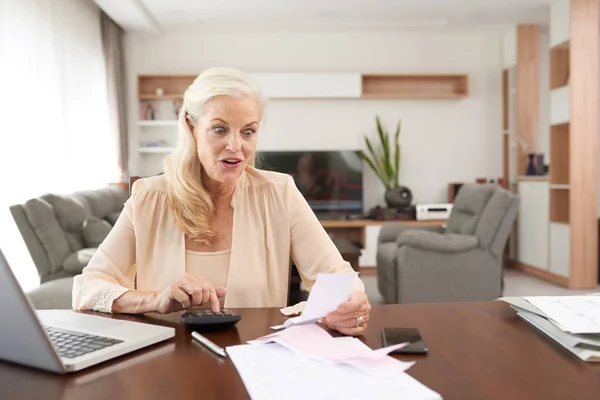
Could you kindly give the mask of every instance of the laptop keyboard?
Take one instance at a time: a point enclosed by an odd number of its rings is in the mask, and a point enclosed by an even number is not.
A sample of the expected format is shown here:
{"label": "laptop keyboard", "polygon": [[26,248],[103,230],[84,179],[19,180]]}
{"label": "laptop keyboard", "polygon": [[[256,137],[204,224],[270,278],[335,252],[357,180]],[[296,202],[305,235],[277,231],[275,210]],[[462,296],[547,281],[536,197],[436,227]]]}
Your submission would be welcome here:
{"label": "laptop keyboard", "polygon": [[52,327],[46,327],[45,330],[58,354],[60,357],[69,358],[74,358],[123,342],[122,340],[115,339],[99,336],[84,333],[65,330]]}

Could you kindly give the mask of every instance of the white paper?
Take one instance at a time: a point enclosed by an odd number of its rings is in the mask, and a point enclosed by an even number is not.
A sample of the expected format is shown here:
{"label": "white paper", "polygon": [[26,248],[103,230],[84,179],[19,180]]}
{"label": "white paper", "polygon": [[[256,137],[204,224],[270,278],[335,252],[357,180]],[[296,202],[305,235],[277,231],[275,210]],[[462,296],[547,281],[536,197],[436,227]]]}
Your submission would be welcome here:
{"label": "white paper", "polygon": [[568,332],[575,333],[600,333],[600,297],[594,296],[537,296],[533,297],[523,297],[528,301],[546,314],[551,321],[555,321],[560,328]]}
{"label": "white paper", "polygon": [[315,283],[310,292],[309,297],[304,307],[302,315],[286,320],[284,324],[272,327],[272,329],[281,329],[286,328],[295,324],[314,323],[319,319],[336,310],[338,306],[347,300],[354,281],[357,275],[355,271],[350,272],[318,274]]}
{"label": "white paper", "polygon": [[239,373],[251,398],[263,400],[274,399],[304,400],[309,399],[388,399],[439,400],[441,396],[404,372],[390,377],[378,377],[367,374],[352,366],[346,365],[337,365],[303,357],[276,343],[270,344],[240,345],[227,348],[227,352]]}

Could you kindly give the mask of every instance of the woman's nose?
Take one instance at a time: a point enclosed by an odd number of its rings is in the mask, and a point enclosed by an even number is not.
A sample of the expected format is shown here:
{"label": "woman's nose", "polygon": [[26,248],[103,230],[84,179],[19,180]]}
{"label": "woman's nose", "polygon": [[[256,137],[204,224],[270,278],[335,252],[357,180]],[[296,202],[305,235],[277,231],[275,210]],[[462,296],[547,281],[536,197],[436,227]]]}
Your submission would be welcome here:
{"label": "woman's nose", "polygon": [[231,134],[233,135],[229,135],[227,145],[227,150],[229,150],[233,152],[238,152],[241,148],[241,138],[236,134]]}

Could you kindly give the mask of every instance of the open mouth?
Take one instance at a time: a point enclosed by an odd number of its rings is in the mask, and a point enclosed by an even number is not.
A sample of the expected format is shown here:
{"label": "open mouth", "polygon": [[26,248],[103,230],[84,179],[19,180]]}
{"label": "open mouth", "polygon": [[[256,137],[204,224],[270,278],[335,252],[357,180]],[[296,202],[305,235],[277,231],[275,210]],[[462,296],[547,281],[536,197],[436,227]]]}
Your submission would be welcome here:
{"label": "open mouth", "polygon": [[234,158],[227,158],[229,159],[224,159],[220,161],[221,165],[226,168],[235,168],[239,166],[242,162],[240,159]]}

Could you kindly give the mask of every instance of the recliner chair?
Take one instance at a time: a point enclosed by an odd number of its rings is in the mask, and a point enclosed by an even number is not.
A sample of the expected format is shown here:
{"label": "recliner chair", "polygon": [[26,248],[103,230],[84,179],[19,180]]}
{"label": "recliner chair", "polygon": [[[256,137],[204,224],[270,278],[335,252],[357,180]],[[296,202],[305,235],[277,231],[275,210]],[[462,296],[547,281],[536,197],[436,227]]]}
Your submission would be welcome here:
{"label": "recliner chair", "polygon": [[517,215],[519,202],[519,197],[496,185],[464,184],[459,191],[446,227],[408,227],[399,223],[388,223],[383,225],[378,239],[377,262],[378,288],[386,304],[429,302],[485,301],[499,298],[502,293],[503,252]]}

